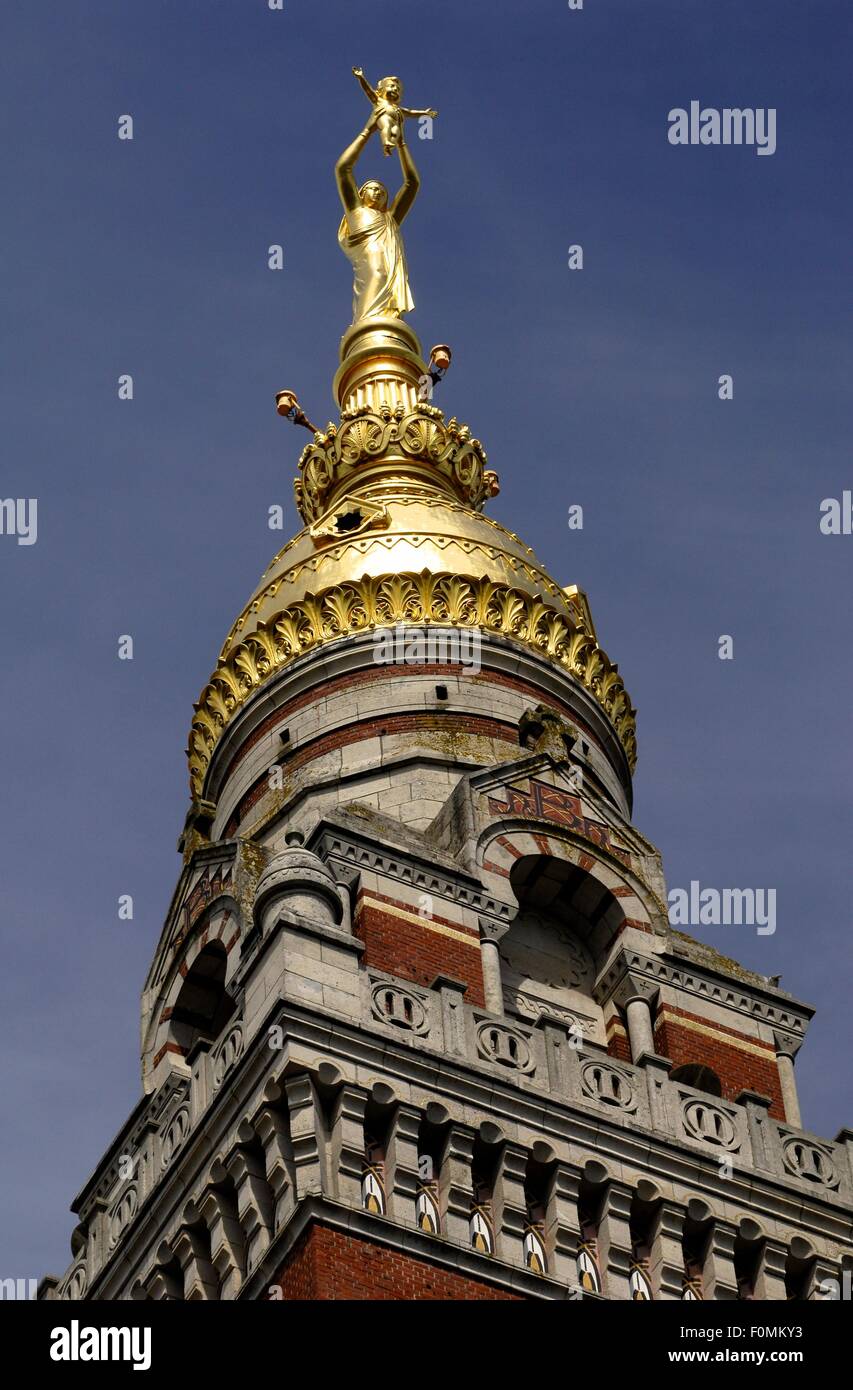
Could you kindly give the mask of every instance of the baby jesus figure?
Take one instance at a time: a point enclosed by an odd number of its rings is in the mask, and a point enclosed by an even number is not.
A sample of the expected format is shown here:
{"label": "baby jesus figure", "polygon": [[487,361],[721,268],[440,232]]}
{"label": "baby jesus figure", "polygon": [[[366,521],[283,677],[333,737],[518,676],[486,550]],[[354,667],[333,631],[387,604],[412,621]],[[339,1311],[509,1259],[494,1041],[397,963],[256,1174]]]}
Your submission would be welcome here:
{"label": "baby jesus figure", "polygon": [[437,117],[438,113],[435,109],[412,109],[401,106],[402,84],[399,78],[392,76],[381,78],[375,90],[366,79],[361,68],[353,67],[353,72],[373,106],[385,157],[403,141],[403,122],[405,118]]}

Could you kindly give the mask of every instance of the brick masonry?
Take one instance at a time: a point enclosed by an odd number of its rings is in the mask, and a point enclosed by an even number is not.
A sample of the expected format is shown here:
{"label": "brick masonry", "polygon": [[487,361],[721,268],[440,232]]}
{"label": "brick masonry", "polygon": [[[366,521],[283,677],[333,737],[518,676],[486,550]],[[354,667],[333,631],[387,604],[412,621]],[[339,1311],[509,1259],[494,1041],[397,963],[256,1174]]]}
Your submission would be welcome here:
{"label": "brick masonry", "polygon": [[450,976],[467,984],[466,1003],[484,1006],[482,962],[478,935],[459,924],[436,916],[421,921],[412,906],[377,894],[360,892],[357,900],[354,932],[365,944],[364,965],[424,986],[430,986],[438,975]]}
{"label": "brick masonry", "polygon": [[495,1288],[486,1281],[459,1274],[423,1259],[378,1245],[362,1237],[337,1231],[321,1224],[313,1224],[302,1236],[273,1282],[279,1286],[285,1301],[357,1300],[452,1301],[519,1300],[522,1296]]}
{"label": "brick masonry", "polygon": [[[740,1091],[748,1089],[771,1097],[770,1115],[784,1121],[785,1116],[775,1052],[771,1046],[754,1037],[750,1037],[710,1020],[667,1004],[659,1016],[655,1028],[655,1051],[673,1062],[674,1068],[694,1062],[708,1067],[721,1079],[723,1099],[735,1100]],[[697,1031],[691,1024],[700,1026],[703,1031]]]}
{"label": "brick masonry", "polygon": [[[458,676],[465,671],[457,665],[441,664],[426,664],[416,666],[378,666],[373,669],[356,672],[325,682],[321,688],[324,701],[341,690],[350,691],[395,677],[406,678],[414,674],[428,676]],[[228,781],[242,760],[261,738],[280,725],[285,723],[299,710],[317,702],[318,694],[315,688],[291,700],[267,716],[242,743],[227,768],[224,781]],[[496,672],[489,671],[470,677],[476,685],[493,685],[512,690],[529,698],[534,705],[542,700],[542,691],[528,682]],[[574,722],[588,740],[600,747],[600,741],[592,731],[579,717],[577,711],[553,696],[549,696],[548,703]],[[518,743],[517,728],[514,734],[514,742]]]}

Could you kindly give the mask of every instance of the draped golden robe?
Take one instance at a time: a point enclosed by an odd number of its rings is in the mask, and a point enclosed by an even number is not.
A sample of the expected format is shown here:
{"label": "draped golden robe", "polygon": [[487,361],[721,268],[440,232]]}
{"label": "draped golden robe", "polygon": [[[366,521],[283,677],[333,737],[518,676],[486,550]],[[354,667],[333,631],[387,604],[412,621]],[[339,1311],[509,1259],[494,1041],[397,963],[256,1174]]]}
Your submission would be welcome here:
{"label": "draped golden robe", "polygon": [[413,309],[414,303],[409,288],[405,252],[399,226],[390,211],[361,206],[346,214],[341,222],[338,235],[339,245],[352,264],[354,273],[353,324],[368,318],[398,316]]}

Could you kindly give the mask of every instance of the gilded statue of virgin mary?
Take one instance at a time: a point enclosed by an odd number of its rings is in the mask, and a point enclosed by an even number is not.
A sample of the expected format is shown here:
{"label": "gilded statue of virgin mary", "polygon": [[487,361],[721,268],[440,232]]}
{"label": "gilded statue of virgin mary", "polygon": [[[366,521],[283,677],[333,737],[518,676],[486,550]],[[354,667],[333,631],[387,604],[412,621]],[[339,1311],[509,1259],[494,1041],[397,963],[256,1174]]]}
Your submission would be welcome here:
{"label": "gilded statue of virgin mary", "polygon": [[339,244],[352,264],[354,273],[353,324],[375,317],[398,317],[415,307],[409,288],[407,267],[400,225],[414,202],[421,181],[402,134],[397,147],[404,181],[389,210],[387,188],[378,180],[368,180],[359,189],[354,178],[355,164],[378,124],[375,108],[366,126],[340,157],[335,168],[337,185],[344,211],[338,234]]}

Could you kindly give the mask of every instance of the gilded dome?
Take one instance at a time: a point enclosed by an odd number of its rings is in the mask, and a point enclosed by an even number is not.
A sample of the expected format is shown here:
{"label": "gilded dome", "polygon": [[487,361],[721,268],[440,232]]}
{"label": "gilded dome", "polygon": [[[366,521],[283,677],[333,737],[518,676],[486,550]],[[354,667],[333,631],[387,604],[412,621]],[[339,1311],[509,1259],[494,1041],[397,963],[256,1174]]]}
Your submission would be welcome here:
{"label": "gilded dome", "polygon": [[633,768],[636,753],[634,711],[617,669],[598,645],[586,598],[578,588],[562,588],[542,567],[531,548],[481,510],[498,481],[487,468],[484,448],[455,418],[449,421],[422,396],[429,379],[414,332],[399,320],[374,321],[345,335],[336,386],[341,408],[341,422],[316,433],[300,459],[295,489],[298,509],[307,524],[274,558],[224,642],[217,666],[195,709],[189,749],[193,796],[200,797],[209,760],[226,724],[264,682],[286,664],[324,644],[367,630],[403,624],[482,628],[533,649],[564,668],[595,696],[610,720]]}

